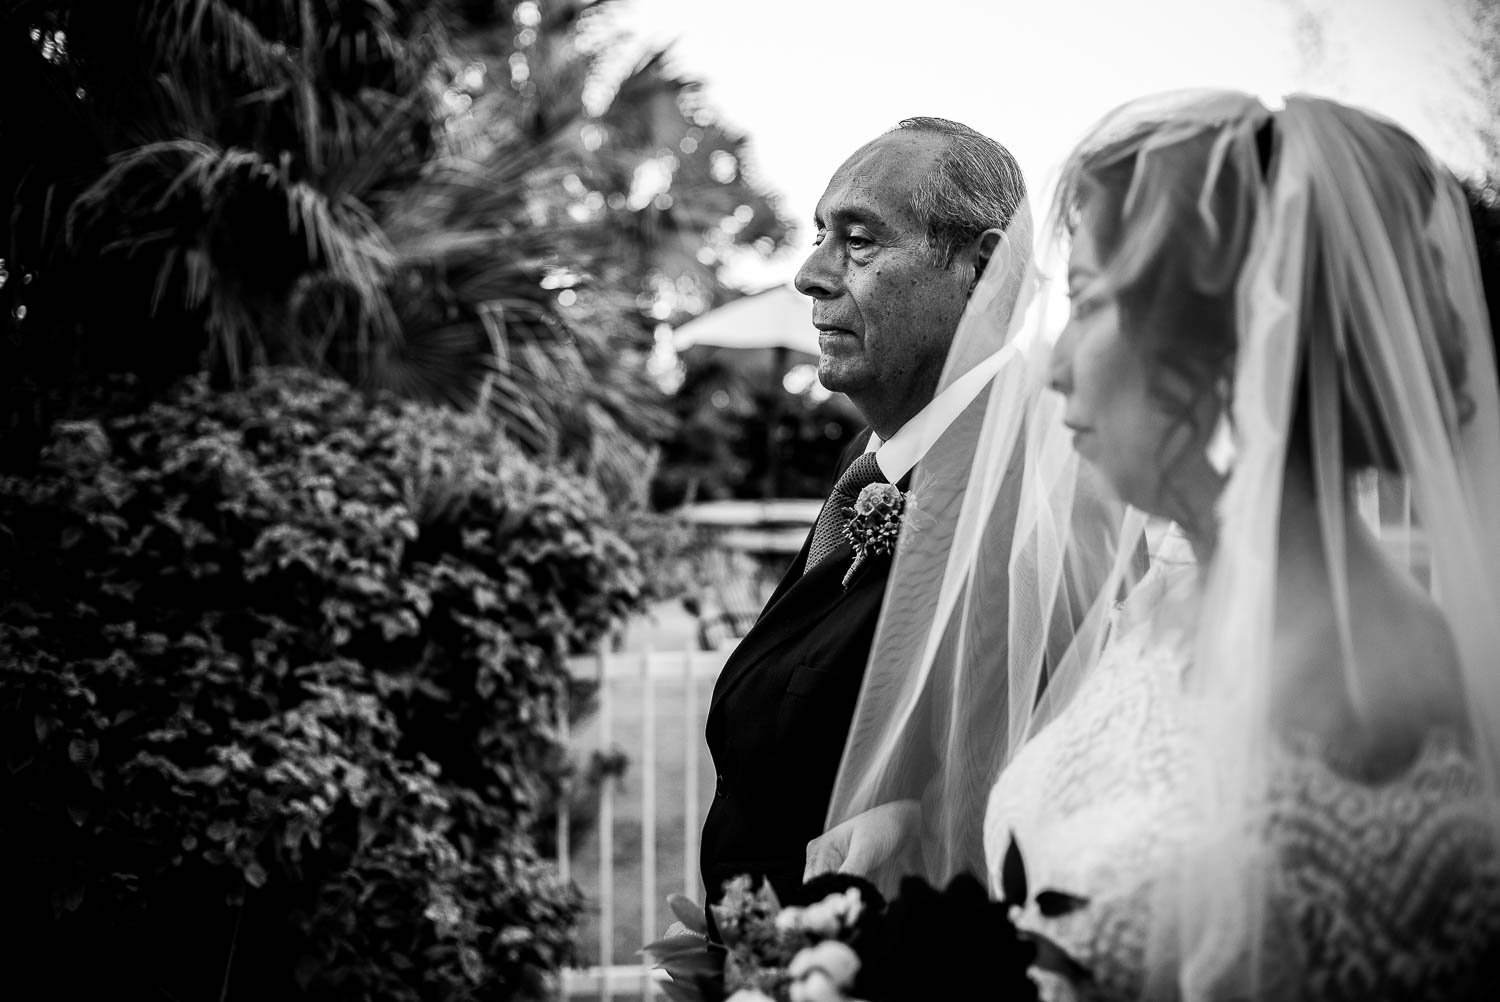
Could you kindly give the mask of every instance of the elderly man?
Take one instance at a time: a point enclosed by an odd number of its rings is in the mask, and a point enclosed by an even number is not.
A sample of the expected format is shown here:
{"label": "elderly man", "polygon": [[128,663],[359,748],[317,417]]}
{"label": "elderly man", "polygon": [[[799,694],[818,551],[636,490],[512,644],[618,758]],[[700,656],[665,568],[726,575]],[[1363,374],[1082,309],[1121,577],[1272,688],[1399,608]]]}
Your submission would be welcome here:
{"label": "elderly man", "polygon": [[717,769],[717,790],[703,831],[702,872],[710,900],[718,899],[724,881],[741,873],[766,877],[783,899],[801,884],[808,843],[821,832],[886,589],[890,557],[874,557],[853,566],[852,548],[844,536],[848,508],[864,486],[881,481],[903,486],[932,443],[961,415],[974,412],[985,378],[959,379],[938,392],[948,352],[969,297],[1026,191],[1018,164],[1002,146],[964,126],[940,118],[909,119],[857,150],[835,173],[816,209],[817,245],[796,276],[797,288],[813,300],[812,321],[820,331],[819,377],[826,388],[847,394],[870,426],[844,455],[836,485],[803,547],[757,621],[730,657],[715,687],[705,732]]}

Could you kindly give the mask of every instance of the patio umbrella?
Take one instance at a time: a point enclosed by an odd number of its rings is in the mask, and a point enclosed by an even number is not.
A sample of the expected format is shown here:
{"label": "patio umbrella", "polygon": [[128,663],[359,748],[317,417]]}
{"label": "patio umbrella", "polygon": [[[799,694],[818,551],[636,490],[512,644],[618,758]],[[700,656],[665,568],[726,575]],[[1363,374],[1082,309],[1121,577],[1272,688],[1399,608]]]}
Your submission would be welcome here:
{"label": "patio umbrella", "polygon": [[[764,380],[766,386],[779,389],[789,370],[798,365],[815,364],[819,353],[818,332],[811,322],[812,300],[787,284],[742,297],[690,321],[673,331],[673,346],[679,354],[693,353],[711,356],[734,352],[733,368],[754,381]],[[764,488],[769,496],[777,496],[781,487],[781,457],[774,436],[778,415],[773,413],[767,423],[769,467]],[[840,397],[841,409],[851,409]]]}
{"label": "patio umbrella", "polygon": [[812,300],[789,285],[783,285],[743,297],[711,311],[677,328],[673,336],[674,347],[680,352],[699,345],[739,349],[782,349],[814,355],[819,353],[818,333],[811,323]]}

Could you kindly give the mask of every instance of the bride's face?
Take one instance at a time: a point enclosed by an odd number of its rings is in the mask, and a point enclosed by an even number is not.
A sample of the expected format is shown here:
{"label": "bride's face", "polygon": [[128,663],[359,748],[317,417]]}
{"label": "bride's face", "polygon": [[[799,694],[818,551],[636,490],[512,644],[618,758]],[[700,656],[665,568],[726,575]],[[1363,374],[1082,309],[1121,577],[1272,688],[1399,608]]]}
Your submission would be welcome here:
{"label": "bride's face", "polygon": [[1212,415],[1187,415],[1173,411],[1161,401],[1193,394],[1154,392],[1178,378],[1157,363],[1143,333],[1127,330],[1118,301],[1105,286],[1100,248],[1086,211],[1074,236],[1068,274],[1071,315],[1052,352],[1050,377],[1053,388],[1066,397],[1064,422],[1073,433],[1075,450],[1101,472],[1124,501],[1146,512],[1190,523],[1197,522],[1200,506],[1211,511],[1218,480],[1202,455]]}

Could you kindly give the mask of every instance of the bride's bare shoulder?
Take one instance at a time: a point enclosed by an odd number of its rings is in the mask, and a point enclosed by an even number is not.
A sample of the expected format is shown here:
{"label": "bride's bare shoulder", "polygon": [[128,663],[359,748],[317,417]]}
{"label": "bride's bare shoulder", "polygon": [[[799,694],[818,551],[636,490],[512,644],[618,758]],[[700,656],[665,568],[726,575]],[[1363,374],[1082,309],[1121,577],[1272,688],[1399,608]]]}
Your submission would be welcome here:
{"label": "bride's bare shoulder", "polygon": [[1339,730],[1348,763],[1363,763],[1355,772],[1379,775],[1403,769],[1437,732],[1465,738],[1466,712],[1459,657],[1453,634],[1438,605],[1406,572],[1393,569],[1370,575],[1357,588],[1353,623],[1355,664],[1340,663],[1343,687],[1350,695],[1357,693],[1362,704],[1348,706]]}
{"label": "bride's bare shoulder", "polygon": [[1390,566],[1376,583],[1378,600],[1369,609],[1365,631],[1371,642],[1361,646],[1360,657],[1369,661],[1377,679],[1384,683],[1379,688],[1410,711],[1418,709],[1431,724],[1456,723],[1464,718],[1463,691],[1460,674],[1460,660],[1454,636],[1444,614],[1428,592],[1407,572]]}

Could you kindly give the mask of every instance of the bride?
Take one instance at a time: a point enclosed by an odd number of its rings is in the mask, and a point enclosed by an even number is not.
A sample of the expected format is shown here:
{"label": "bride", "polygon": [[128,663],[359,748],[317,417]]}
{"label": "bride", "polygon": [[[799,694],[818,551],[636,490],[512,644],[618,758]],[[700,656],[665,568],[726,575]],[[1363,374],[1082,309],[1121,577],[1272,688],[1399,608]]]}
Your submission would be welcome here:
{"label": "bride", "polygon": [[[1085,898],[1087,906],[1060,917],[1024,905],[1018,920],[1063,948],[1090,976],[1037,975],[1049,997],[1236,999],[1480,999],[1500,996],[1500,423],[1493,352],[1461,188],[1410,135],[1375,116],[1327,101],[1295,97],[1274,114],[1245,95],[1192,91],[1135,101],[1105,118],[1070,157],[1056,194],[1057,231],[1067,238],[1070,314],[1044,371],[1055,393],[1021,419],[993,400],[989,419],[1020,430],[996,438],[1005,454],[1025,451],[1028,484],[1007,558],[983,553],[987,487],[976,477],[963,504],[974,547],[948,564],[925,645],[878,637],[830,815],[830,831],[809,846],[809,875],[833,867],[881,876],[899,858],[941,881],[965,866],[985,865],[995,893],[1012,839],[1035,886]],[[1110,584],[1075,632],[1069,576],[1082,560],[1100,561],[1101,541],[1069,538],[1065,515],[1078,473],[1053,448],[1058,432],[1131,509]],[[1152,570],[1132,586],[1125,571],[1144,516],[1173,528],[1153,537]],[[1011,613],[997,644],[994,594]],[[984,862],[962,846],[979,835]]]}

